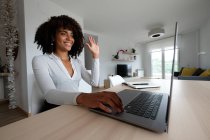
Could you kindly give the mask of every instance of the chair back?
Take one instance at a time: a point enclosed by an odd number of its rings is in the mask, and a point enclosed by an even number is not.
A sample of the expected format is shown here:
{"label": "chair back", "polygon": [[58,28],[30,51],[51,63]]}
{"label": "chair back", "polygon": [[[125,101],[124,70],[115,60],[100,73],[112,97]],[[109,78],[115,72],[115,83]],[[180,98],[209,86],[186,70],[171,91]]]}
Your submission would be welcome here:
{"label": "chair back", "polygon": [[119,75],[115,75],[113,76],[109,76],[110,83],[110,87],[111,87],[122,84],[122,83],[126,81]]}

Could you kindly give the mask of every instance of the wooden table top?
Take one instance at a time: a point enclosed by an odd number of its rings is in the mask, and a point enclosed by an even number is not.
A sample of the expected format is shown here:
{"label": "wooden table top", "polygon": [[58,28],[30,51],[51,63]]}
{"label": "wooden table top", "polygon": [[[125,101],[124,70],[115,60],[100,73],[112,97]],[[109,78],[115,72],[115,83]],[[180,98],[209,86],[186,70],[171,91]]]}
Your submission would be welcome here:
{"label": "wooden table top", "polygon": [[[142,128],[138,127],[94,113],[85,108],[77,106],[65,105],[50,110],[8,125],[0,128],[0,140],[9,140],[13,139],[18,140],[36,140],[40,139],[47,140],[62,140],[66,139],[77,140],[119,140],[140,140],[138,139],[147,140],[210,140],[210,82],[206,81],[196,81],[174,80],[171,114],[170,119],[169,132],[160,134],[149,131]],[[120,85],[107,90],[114,91],[120,91],[129,87],[122,85]],[[162,80],[155,80],[160,83],[165,84]]]}

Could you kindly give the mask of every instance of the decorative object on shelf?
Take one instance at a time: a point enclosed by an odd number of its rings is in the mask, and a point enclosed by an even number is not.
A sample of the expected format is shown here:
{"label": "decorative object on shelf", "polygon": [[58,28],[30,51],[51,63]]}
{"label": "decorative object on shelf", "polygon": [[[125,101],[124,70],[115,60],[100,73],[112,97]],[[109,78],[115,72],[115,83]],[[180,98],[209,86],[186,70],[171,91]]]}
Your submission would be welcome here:
{"label": "decorative object on shelf", "polygon": [[13,109],[17,107],[15,95],[16,90],[15,89],[15,76],[14,65],[14,61],[17,55],[17,51],[19,46],[18,32],[15,21],[15,17],[16,13],[15,8],[15,0],[2,0],[0,4],[1,8],[0,7],[1,11],[0,12],[1,16],[0,18],[2,30],[1,42],[1,46],[2,46],[6,47],[6,51],[7,67],[9,73],[8,78],[8,82],[7,87],[8,91],[9,103],[9,109]]}
{"label": "decorative object on shelf", "polygon": [[128,52],[128,50],[122,50],[122,49],[116,52],[118,53],[115,55],[113,55],[113,60],[116,61],[131,61],[131,62],[135,60],[136,60],[136,52],[135,54],[136,50],[132,48],[131,51]]}
{"label": "decorative object on shelf", "polygon": [[131,50],[133,51],[131,52],[135,54],[136,51],[133,47]]}
{"label": "decorative object on shelf", "polygon": [[122,50],[119,50],[116,55],[114,55],[115,60],[116,59],[119,59],[119,54],[120,52],[124,53],[126,51]]}

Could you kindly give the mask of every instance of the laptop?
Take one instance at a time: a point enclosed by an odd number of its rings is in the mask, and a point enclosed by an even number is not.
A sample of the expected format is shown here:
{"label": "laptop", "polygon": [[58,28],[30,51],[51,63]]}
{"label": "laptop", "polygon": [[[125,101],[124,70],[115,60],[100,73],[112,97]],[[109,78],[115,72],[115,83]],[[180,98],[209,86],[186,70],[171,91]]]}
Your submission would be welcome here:
{"label": "laptop", "polygon": [[169,119],[171,102],[173,83],[173,79],[175,56],[175,49],[177,42],[177,36],[178,28],[177,21],[175,27],[174,48],[173,59],[172,66],[170,84],[170,89],[169,94],[163,93],[153,93],[150,91],[142,91],[131,89],[126,89],[122,91],[121,90],[118,94],[122,101],[123,102],[124,112],[115,114],[113,112],[112,114],[104,112],[99,109],[92,109],[90,110],[112,118],[128,123],[134,125],[159,133],[168,132],[169,124]]}
{"label": "laptop", "polygon": [[123,84],[135,89],[139,89],[152,88],[158,88],[161,86],[156,84],[155,83],[143,81],[139,82],[124,82]]}

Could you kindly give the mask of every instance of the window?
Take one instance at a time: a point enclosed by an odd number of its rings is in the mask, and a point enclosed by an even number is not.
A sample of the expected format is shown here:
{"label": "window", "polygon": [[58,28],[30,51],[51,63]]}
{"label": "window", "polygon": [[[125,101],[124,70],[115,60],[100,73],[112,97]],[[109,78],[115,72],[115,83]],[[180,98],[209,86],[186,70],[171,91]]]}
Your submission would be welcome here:
{"label": "window", "polygon": [[[161,49],[157,50],[153,50],[151,53],[151,59],[152,77],[156,77],[165,79],[169,79],[171,76],[172,65],[173,55],[173,47],[168,47]],[[175,64],[174,71],[178,71],[178,49],[176,49],[175,60]]]}
{"label": "window", "polygon": [[[172,69],[173,54],[174,50],[173,52],[173,47],[169,48],[165,48],[164,53],[164,66],[165,64],[164,68],[165,70],[163,78],[168,79],[170,79],[171,75],[171,69],[172,71],[171,67]],[[176,49],[175,57],[174,70],[174,71],[178,71],[178,49]]]}
{"label": "window", "polygon": [[[146,45],[150,58],[148,62],[149,66],[147,64],[148,72],[148,76],[156,77],[165,79],[165,78],[167,79],[172,76],[171,75],[172,62],[174,43],[174,37],[171,37],[167,38],[151,42],[147,43]],[[179,51],[178,44],[180,43],[177,43],[175,57],[175,67],[174,71],[178,71],[179,62],[178,57],[179,59]],[[178,37],[178,41],[179,40],[182,38]]]}
{"label": "window", "polygon": [[162,54],[161,50],[155,50],[155,51],[151,53],[151,61],[152,73],[152,77],[156,77],[161,78],[162,76]]}

